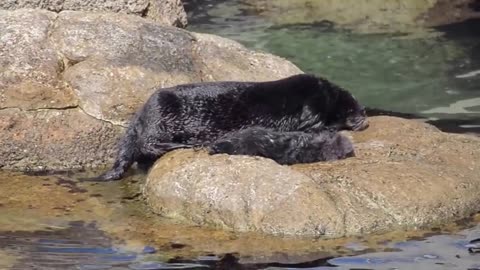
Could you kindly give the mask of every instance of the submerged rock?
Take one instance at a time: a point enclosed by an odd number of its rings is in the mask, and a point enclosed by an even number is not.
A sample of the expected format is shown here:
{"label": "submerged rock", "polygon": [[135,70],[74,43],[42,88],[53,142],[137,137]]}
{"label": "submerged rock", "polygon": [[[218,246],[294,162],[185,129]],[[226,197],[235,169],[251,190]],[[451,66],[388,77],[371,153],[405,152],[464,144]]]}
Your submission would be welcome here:
{"label": "submerged rock", "polygon": [[344,1],[328,0],[257,0],[242,0],[254,7],[260,14],[277,24],[294,24],[301,23],[332,22],[341,27],[362,32],[412,32],[421,30],[422,28],[442,25],[459,22],[473,18],[480,18],[478,1],[472,0],[393,0],[386,1],[380,0],[348,0]]}
{"label": "submerged rock", "polygon": [[[157,87],[168,87],[183,83],[219,80],[240,80],[255,81],[277,79],[302,72],[287,60],[267,54],[251,51],[236,42],[215,36],[192,33],[181,29],[167,26],[139,17],[113,13],[95,13],[72,11],[63,11],[58,14],[43,10],[0,11],[0,141],[0,169],[63,170],[84,167],[95,167],[110,162],[119,135],[133,114]],[[229,58],[220,59],[219,55]]]}
{"label": "submerged rock", "polygon": [[218,155],[210,156],[203,152],[180,150],[167,154],[157,162],[150,172],[143,191],[147,202],[156,213],[194,225],[211,226],[237,231],[257,231],[270,234],[337,237],[379,232],[396,229],[426,226],[466,217],[480,210],[480,163],[480,138],[461,135],[443,133],[430,125],[411,120],[381,116],[371,118],[370,126],[366,131],[351,133],[356,147],[356,157],[339,161],[290,166],[281,166],[270,160],[257,157]]}
{"label": "submerged rock", "polygon": [[59,12],[68,10],[77,11],[112,12],[132,14],[148,18],[161,23],[181,27],[187,26],[187,16],[182,4],[181,0],[131,0],[127,1],[107,0],[93,0],[88,1],[80,0],[61,0],[49,1],[27,0],[12,1],[12,0],[0,1],[0,9],[11,10],[26,8],[44,9],[50,11]]}

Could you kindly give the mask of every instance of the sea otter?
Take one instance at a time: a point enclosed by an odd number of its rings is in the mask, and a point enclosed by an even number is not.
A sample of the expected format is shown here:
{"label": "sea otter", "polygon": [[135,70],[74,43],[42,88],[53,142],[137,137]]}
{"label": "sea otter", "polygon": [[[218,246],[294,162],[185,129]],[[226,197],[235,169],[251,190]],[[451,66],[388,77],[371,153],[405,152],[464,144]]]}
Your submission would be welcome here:
{"label": "sea otter", "polygon": [[300,163],[309,163],[321,161],[332,161],[354,156],[354,150],[352,142],[345,136],[335,131],[326,130],[314,133],[307,133],[299,131],[287,132],[278,132],[273,130],[260,127],[252,127],[246,129],[229,133],[208,146],[209,150],[209,154],[217,154],[224,153],[232,155],[243,155],[260,156],[272,159],[278,163],[284,165],[288,165]]}
{"label": "sea otter", "polygon": [[104,181],[119,180],[135,161],[140,165],[149,165],[168,151],[175,149],[206,145],[230,132],[254,126],[265,127],[279,132],[300,131],[308,133],[321,131],[326,127],[335,130],[347,129],[354,130],[364,130],[368,125],[365,109],[349,92],[322,78],[306,74],[301,74],[274,81],[260,82],[238,82],[234,81],[185,84],[169,88],[157,89],[133,117],[122,139],[120,140],[118,154],[112,169],[101,175],[89,180]]}

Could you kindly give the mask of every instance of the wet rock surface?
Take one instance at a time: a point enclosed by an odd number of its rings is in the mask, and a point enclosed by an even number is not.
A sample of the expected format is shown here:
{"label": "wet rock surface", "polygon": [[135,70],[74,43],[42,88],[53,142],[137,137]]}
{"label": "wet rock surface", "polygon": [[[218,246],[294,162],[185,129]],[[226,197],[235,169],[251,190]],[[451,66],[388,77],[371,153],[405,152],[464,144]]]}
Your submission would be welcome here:
{"label": "wet rock surface", "polygon": [[0,1],[0,9],[11,10],[26,8],[39,9],[43,9],[51,11],[58,12],[69,10],[76,11],[113,12],[131,14],[149,18],[155,21],[166,24],[181,27],[185,27],[187,23],[187,18],[181,0],[135,0],[127,1],[105,0],[101,1],[97,0],[90,1],[78,0],[63,0],[49,1],[27,0],[14,1],[12,0]]}
{"label": "wet rock surface", "polygon": [[[0,168],[27,170],[65,170],[84,167],[95,167],[109,162],[117,140],[132,115],[145,101],[156,88],[173,86],[177,84],[218,80],[229,80],[266,81],[301,73],[299,69],[286,60],[268,54],[252,51],[233,41],[215,36],[192,33],[181,29],[167,26],[139,17],[113,13],[94,13],[74,11],[51,12],[43,10],[21,10],[11,11],[0,10],[0,113],[0,136],[3,142],[0,146]],[[225,56],[227,60],[221,60],[219,55]]]}
{"label": "wet rock surface", "polygon": [[216,227],[236,231],[257,231],[271,234],[337,237],[373,233],[402,228],[429,226],[466,217],[480,210],[480,184],[479,180],[480,138],[469,136],[444,133],[430,125],[411,120],[381,116],[371,118],[371,125],[366,131],[351,133],[356,149],[356,157],[334,162],[316,163],[286,167],[267,159],[255,157],[219,155],[209,156],[205,153],[183,150],[170,153],[159,160],[150,172],[143,192],[149,205],[156,213],[190,224]]}
{"label": "wet rock surface", "polygon": [[[261,234],[236,234],[220,230],[186,226],[172,220],[160,218],[146,208],[141,196],[137,196],[143,176],[139,175],[132,176],[122,182],[98,183],[79,182],[75,179],[83,174],[73,175],[28,176],[18,173],[0,172],[0,240],[8,234],[9,244],[1,240],[0,251],[0,265],[18,258],[24,262],[22,255],[30,255],[16,249],[22,244],[30,244],[22,250],[30,252],[32,248],[38,248],[33,240],[39,238],[70,241],[80,248],[90,247],[107,248],[114,245],[121,250],[141,250],[147,245],[163,252],[159,255],[164,260],[181,257],[188,258],[210,254],[240,253],[247,261],[266,262],[281,253],[289,253],[291,260],[298,255],[298,260],[310,253],[316,252],[323,253],[326,248],[337,254],[333,247],[346,243],[349,239],[314,242],[310,239],[295,239],[271,237]],[[371,240],[373,245],[378,240]],[[3,256],[1,252],[7,252]]]}

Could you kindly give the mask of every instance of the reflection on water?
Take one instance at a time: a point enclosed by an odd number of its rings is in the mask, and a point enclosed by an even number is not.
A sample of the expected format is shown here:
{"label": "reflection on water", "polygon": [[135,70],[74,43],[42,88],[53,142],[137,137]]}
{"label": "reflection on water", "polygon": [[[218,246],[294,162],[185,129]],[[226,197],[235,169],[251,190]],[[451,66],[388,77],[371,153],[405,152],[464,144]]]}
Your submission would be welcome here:
{"label": "reflection on water", "polygon": [[28,269],[77,269],[84,270],[113,269],[117,270],[176,269],[282,269],[480,269],[480,254],[472,254],[467,251],[468,239],[479,235],[480,227],[465,230],[458,234],[432,236],[424,239],[401,242],[384,242],[384,246],[390,248],[389,252],[368,253],[368,248],[357,243],[349,243],[346,247],[364,255],[332,258],[319,254],[321,259],[296,263],[288,263],[288,256],[283,256],[287,258],[287,262],[279,262],[257,263],[244,262],[232,254],[200,256],[188,259],[177,258],[165,260],[154,247],[146,246],[137,250],[127,250],[115,245],[110,237],[96,227],[94,223],[71,222],[69,227],[61,230],[56,229],[28,232],[21,231],[13,232],[0,232],[0,249],[20,256],[10,268],[19,270]]}
{"label": "reflection on water", "polygon": [[275,25],[256,15],[255,11],[238,0],[217,1],[211,0],[197,1],[191,0],[187,6],[191,31],[212,33],[234,39],[252,48],[263,50],[285,57],[295,63],[304,71],[322,75],[353,92],[360,101],[369,107],[404,113],[413,113],[427,118],[456,121],[469,121],[473,127],[480,125],[480,30],[480,20],[440,28],[428,35],[416,36],[397,34],[359,34],[351,32],[334,30],[331,24],[325,23],[294,25]]}
{"label": "reflection on water", "polygon": [[0,172],[0,269],[38,269],[42,270],[73,269],[87,270],[100,269],[120,270],[127,269],[228,269],[236,270],[265,269],[480,269],[480,243],[468,244],[469,240],[480,238],[480,215],[428,231],[420,230],[409,232],[398,231],[383,235],[337,239],[299,239],[274,237],[252,234],[239,234],[196,227],[183,226],[150,214],[137,194],[144,176],[133,171],[124,181],[104,183],[78,182],[78,177],[90,176],[91,172],[85,172],[80,175],[69,173],[64,174],[27,176],[19,173]]}
{"label": "reflection on water", "polygon": [[472,99],[461,100],[457,101],[451,104],[447,107],[439,107],[432,109],[424,111],[421,113],[428,114],[436,114],[434,113],[441,114],[480,114],[480,97],[476,98],[472,98]]}
{"label": "reflection on water", "polygon": [[106,269],[199,269],[205,269],[206,266],[198,264],[174,263],[165,263],[151,255],[156,252],[154,248],[147,246],[141,250],[133,251],[123,250],[119,247],[114,246],[111,238],[97,228],[94,223],[87,224],[81,221],[77,222],[71,222],[69,227],[60,230],[56,229],[28,232],[23,231],[13,232],[0,232],[0,248],[12,254],[17,254],[21,256],[10,268],[22,270],[25,269],[79,269],[83,270]]}
{"label": "reflection on water", "polygon": [[469,238],[478,234],[478,228],[464,231],[460,234],[452,235],[443,235],[433,236],[421,241],[411,241],[400,243],[391,243],[387,245],[402,250],[398,252],[388,253],[383,252],[343,258],[335,258],[329,262],[333,264],[347,266],[351,268],[377,268],[420,269],[480,269],[480,257],[470,254],[466,248]]}

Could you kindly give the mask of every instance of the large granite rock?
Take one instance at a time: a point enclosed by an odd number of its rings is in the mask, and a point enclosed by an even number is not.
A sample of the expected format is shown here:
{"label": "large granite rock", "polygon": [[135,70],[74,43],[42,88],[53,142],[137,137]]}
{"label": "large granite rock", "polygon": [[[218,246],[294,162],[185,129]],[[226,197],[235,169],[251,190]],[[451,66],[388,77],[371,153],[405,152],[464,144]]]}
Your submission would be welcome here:
{"label": "large granite rock", "polygon": [[181,0],[131,0],[127,1],[109,0],[92,0],[88,1],[82,0],[60,0],[50,1],[28,0],[6,0],[0,2],[0,9],[10,10],[26,8],[44,9],[50,11],[59,12],[68,10],[77,11],[105,11],[131,14],[149,18],[160,23],[181,27],[185,27],[187,23],[187,16],[182,4]]}
{"label": "large granite rock", "polygon": [[262,15],[277,24],[285,24],[308,23],[330,21],[341,27],[362,32],[414,32],[428,27],[460,22],[472,18],[480,18],[480,11],[478,1],[472,0],[391,0],[387,1],[381,0],[348,0],[342,1],[330,0],[243,0],[251,5]]}
{"label": "large granite rock", "polygon": [[366,131],[351,133],[356,147],[356,157],[339,161],[289,166],[281,166],[270,160],[257,157],[218,155],[210,156],[201,151],[179,150],[168,154],[159,160],[150,172],[143,190],[147,202],[154,211],[164,216],[180,220],[188,224],[217,227],[238,231],[257,231],[272,234],[337,237],[386,231],[394,229],[427,226],[451,220],[460,219],[480,210],[480,138],[444,133],[429,125],[411,120],[389,117],[372,117],[370,127]]}
{"label": "large granite rock", "polygon": [[132,115],[144,102],[156,88],[172,86],[183,83],[218,80],[270,80],[301,73],[299,69],[284,59],[267,54],[250,51],[238,43],[219,37],[193,33],[177,28],[166,26],[143,18],[114,13],[95,13],[72,11],[64,11],[57,13],[41,10],[22,9],[13,11],[0,11],[0,140],[0,169],[68,169],[82,167],[93,167],[111,160],[115,142]]}
{"label": "large granite rock", "polygon": [[2,143],[0,147],[0,168],[11,169],[18,169],[30,171],[61,170],[101,167],[110,162],[115,152],[115,145],[123,129],[110,123],[98,120],[86,114],[79,108],[57,110],[53,109],[27,111],[16,108],[0,110],[0,139]]}
{"label": "large granite rock", "polygon": [[0,11],[0,108],[18,108],[27,109],[62,108],[75,106],[76,102],[71,88],[61,80],[62,65],[61,58],[54,49],[48,37],[51,26],[56,17],[54,13],[45,11],[31,12],[14,12]]}

